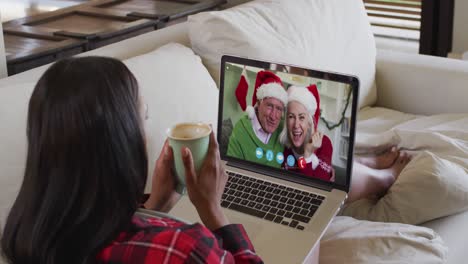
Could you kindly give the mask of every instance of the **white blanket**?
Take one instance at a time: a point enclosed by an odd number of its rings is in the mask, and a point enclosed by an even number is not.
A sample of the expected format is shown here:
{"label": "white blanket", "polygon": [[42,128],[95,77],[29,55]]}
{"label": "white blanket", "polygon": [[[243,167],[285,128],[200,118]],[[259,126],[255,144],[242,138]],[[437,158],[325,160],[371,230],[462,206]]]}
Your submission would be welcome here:
{"label": "white blanket", "polygon": [[440,156],[447,156],[455,158],[465,167],[468,167],[468,114],[448,114],[429,116],[416,116],[382,108],[365,108],[359,112],[356,138],[355,145],[356,153],[362,153],[378,151],[391,145],[396,145],[400,148],[414,153],[418,151],[428,151]]}
{"label": "white blanket", "polygon": [[[349,205],[343,210],[342,215],[352,216],[357,219],[337,217],[326,233],[321,243],[320,263],[445,263],[447,259],[447,247],[437,234],[427,229],[413,225],[406,225],[400,223],[420,224],[430,220],[454,214],[468,209],[468,114],[446,114],[427,117],[407,114],[383,108],[365,108],[359,112],[356,138],[355,153],[377,153],[393,145],[414,154],[412,161],[407,165],[386,195],[379,200],[361,200]],[[459,257],[464,253],[453,253]]]}
{"label": "white blanket", "polygon": [[396,145],[401,149],[415,154],[412,161],[404,168],[385,196],[378,200],[361,200],[348,205],[342,213],[360,219],[389,222],[397,222],[411,224],[420,224],[437,218],[454,214],[468,209],[468,114],[451,114],[437,115],[428,117],[409,115],[395,111],[381,108],[367,108],[360,112],[356,142],[356,150],[361,153],[376,152],[391,145]]}
{"label": "white blanket", "polygon": [[403,263],[421,264],[436,263],[445,263],[447,256],[448,250],[438,234],[428,228],[396,223],[383,223],[357,220],[349,217],[340,216],[335,218],[320,243],[320,264],[349,263],[359,264],[364,263],[386,263],[390,264]]}

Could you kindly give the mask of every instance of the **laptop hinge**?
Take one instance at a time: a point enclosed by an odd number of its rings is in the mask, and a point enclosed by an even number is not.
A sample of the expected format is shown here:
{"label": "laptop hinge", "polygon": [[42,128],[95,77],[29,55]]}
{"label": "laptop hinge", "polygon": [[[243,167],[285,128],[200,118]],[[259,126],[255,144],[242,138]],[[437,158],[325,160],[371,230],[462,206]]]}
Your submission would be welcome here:
{"label": "laptop hinge", "polygon": [[312,179],[299,176],[291,173],[285,170],[273,171],[270,169],[266,169],[260,166],[257,166],[253,164],[249,164],[248,168],[243,164],[232,161],[228,161],[226,165],[233,167],[243,170],[250,171],[256,173],[262,174],[286,181],[292,182],[303,185],[320,189],[325,191],[332,192],[333,186],[326,184],[318,182],[319,180]]}

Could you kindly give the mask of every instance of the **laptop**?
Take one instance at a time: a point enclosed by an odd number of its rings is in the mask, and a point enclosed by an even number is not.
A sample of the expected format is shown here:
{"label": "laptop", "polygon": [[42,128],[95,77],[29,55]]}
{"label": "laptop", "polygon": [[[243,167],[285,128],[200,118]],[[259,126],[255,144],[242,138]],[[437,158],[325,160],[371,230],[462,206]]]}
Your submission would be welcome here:
{"label": "laptop", "polygon": [[[312,256],[312,251],[345,201],[350,187],[359,81],[356,77],[339,73],[310,69],[286,64],[224,55],[222,59],[221,67],[217,138],[219,143],[221,157],[229,177],[221,203],[230,222],[243,224],[251,240],[258,255],[267,263],[302,263]],[[237,127],[246,122],[247,114],[239,104],[238,97],[242,97],[242,93],[237,93],[242,78],[246,79],[243,86],[247,88],[246,100],[247,104],[252,101],[257,75],[261,72],[270,72],[279,77],[285,90],[295,87],[312,87],[318,91],[320,116],[316,130],[322,133],[322,145],[326,144],[325,136],[331,145],[332,152],[328,151],[327,157],[317,154],[319,162],[311,172],[304,169],[307,164],[297,153],[285,146],[268,150],[266,145],[259,144],[254,148],[250,147],[243,151],[251,151],[250,155],[239,155],[230,149],[236,144],[241,148],[244,141],[234,142],[234,137],[253,136],[252,130],[248,133]],[[188,197],[184,196],[171,211],[172,215],[195,222],[200,221],[196,212]],[[287,114],[285,105],[278,130],[288,125],[295,117]],[[319,177],[313,172],[320,166],[330,172],[323,177]],[[268,140],[280,140],[273,132]]]}

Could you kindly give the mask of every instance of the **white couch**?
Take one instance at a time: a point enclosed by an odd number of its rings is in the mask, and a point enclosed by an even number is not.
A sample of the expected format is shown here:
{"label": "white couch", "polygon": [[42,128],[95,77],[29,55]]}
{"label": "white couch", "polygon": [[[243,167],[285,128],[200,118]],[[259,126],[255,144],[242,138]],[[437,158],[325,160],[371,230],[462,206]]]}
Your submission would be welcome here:
{"label": "white couch", "polygon": [[[418,115],[426,115],[444,113],[468,113],[468,106],[466,102],[468,97],[468,63],[456,60],[418,55],[406,54],[382,50],[378,50],[376,61],[376,80],[378,92],[377,102],[373,107],[382,107]],[[0,222],[3,227],[5,218],[21,183],[21,168],[25,152],[25,136],[12,135],[15,133],[24,135],[26,131],[15,131],[7,130],[11,123],[25,123],[26,117],[24,112],[19,115],[17,120],[11,119],[12,113],[0,113],[0,118],[11,117],[7,120],[1,119],[2,125],[0,132],[0,199]],[[168,27],[82,54],[81,56],[90,55],[109,56],[124,60],[147,53],[170,42],[175,42],[191,47],[188,31],[188,26],[187,22]],[[447,263],[464,263],[468,256],[464,249],[468,243],[468,211],[427,222],[422,225],[434,229],[442,237],[449,249]],[[44,66],[0,80],[0,95],[9,94],[4,90],[23,89],[14,96],[12,104],[23,104],[23,110],[26,108],[32,86],[48,66]],[[216,124],[216,110],[217,102],[206,102],[200,111],[211,112],[215,113],[210,118],[212,123]],[[166,118],[157,106],[149,109],[149,115],[154,118]],[[157,143],[150,152],[150,160],[154,160],[160,146],[160,141],[156,140]],[[0,110],[7,111],[5,107],[0,106]],[[148,69],[153,66],[148,64]],[[30,87],[25,90],[24,86]]]}

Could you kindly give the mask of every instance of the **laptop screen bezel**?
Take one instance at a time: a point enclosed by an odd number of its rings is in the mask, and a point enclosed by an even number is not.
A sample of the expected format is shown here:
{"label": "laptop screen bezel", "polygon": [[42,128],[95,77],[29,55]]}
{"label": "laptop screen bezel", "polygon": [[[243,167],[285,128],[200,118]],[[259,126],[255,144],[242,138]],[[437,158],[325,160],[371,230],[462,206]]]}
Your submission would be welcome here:
{"label": "laptop screen bezel", "polygon": [[355,135],[356,117],[359,94],[359,79],[355,76],[333,72],[316,70],[289,64],[246,58],[229,55],[223,55],[221,59],[219,94],[218,115],[218,127],[217,132],[218,144],[221,144],[220,139],[221,139],[223,116],[224,92],[224,71],[226,63],[232,63],[266,69],[270,69],[271,64],[281,67],[287,67],[307,71],[309,77],[349,84],[351,86],[353,99],[351,109],[349,143],[346,176],[346,185],[341,185],[334,182],[329,182],[306,176],[302,174],[287,170],[269,167],[269,166],[228,156],[226,153],[221,153],[221,159],[227,161],[229,165],[263,174],[283,180],[304,184],[310,186],[322,188],[328,190],[337,189],[349,192],[352,170]]}

